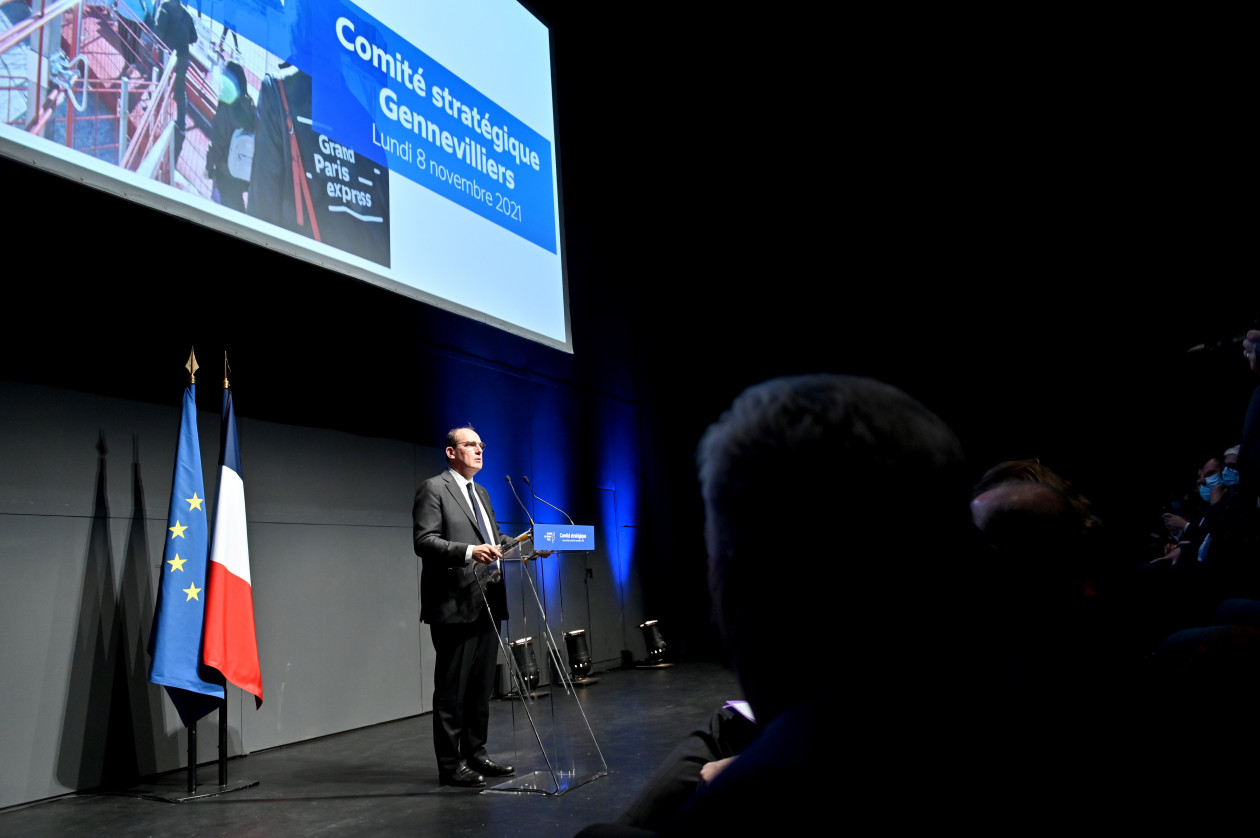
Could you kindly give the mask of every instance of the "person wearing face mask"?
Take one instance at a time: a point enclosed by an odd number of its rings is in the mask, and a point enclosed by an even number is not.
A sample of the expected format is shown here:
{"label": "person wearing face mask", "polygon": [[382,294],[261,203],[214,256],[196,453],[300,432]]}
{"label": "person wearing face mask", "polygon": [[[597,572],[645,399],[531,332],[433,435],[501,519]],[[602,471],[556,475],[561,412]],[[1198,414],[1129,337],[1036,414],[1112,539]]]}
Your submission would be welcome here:
{"label": "person wearing face mask", "polygon": [[1235,516],[1234,491],[1225,486],[1222,475],[1224,464],[1222,456],[1212,456],[1197,471],[1195,492],[1188,496],[1181,515],[1165,512],[1162,517],[1172,541],[1165,546],[1163,555],[1142,563],[1138,573],[1131,580],[1136,642],[1152,650],[1163,639],[1178,631],[1211,624],[1215,610],[1223,599],[1244,594],[1229,592],[1245,590],[1235,578],[1233,523]]}
{"label": "person wearing face mask", "polygon": [[[1256,386],[1243,423],[1242,443],[1209,460],[1198,472],[1197,493],[1205,505],[1198,513],[1163,514],[1163,522],[1176,543],[1167,546],[1166,555],[1144,564],[1139,580],[1143,599],[1153,616],[1146,617],[1157,632],[1214,624],[1218,605],[1228,600],[1260,600],[1260,511],[1257,507],[1260,467],[1260,386]],[[1251,330],[1243,342],[1244,356],[1253,374],[1260,377],[1260,330]]]}
{"label": "person wearing face mask", "polygon": [[[1204,542],[1209,532],[1208,512],[1213,503],[1219,503],[1224,497],[1225,489],[1222,479],[1223,462],[1220,458],[1212,457],[1198,470],[1196,481],[1197,492],[1204,505],[1202,513],[1186,518],[1168,512],[1163,515],[1163,522],[1169,533],[1177,541],[1166,548],[1164,555],[1155,559],[1153,563],[1169,563],[1173,568],[1198,557],[1201,550],[1205,550]],[[1216,500],[1212,501],[1215,490]]]}
{"label": "person wearing face mask", "polygon": [[1206,563],[1212,548],[1213,529],[1219,529],[1226,512],[1225,502],[1230,492],[1223,479],[1224,463],[1222,459],[1212,458],[1199,470],[1198,485],[1198,492],[1201,499],[1207,505],[1198,523],[1196,535],[1199,541],[1199,548],[1194,554],[1195,561]]}
{"label": "person wearing face mask", "polygon": [[1206,505],[1197,520],[1186,525],[1179,536],[1179,543],[1170,553],[1174,565],[1191,560],[1205,571],[1204,586],[1208,598],[1217,603],[1228,598],[1260,598],[1260,517],[1252,495],[1242,491],[1241,473],[1236,467],[1239,450],[1235,446],[1221,457],[1210,459],[1199,472],[1198,493]]}
{"label": "person wearing face mask", "polygon": [[[1223,456],[1221,499],[1210,508],[1213,548],[1212,559],[1215,573],[1220,576],[1224,596],[1260,600],[1260,475],[1260,386],[1256,386],[1244,418],[1241,443],[1227,450]],[[1256,355],[1260,342],[1260,330],[1249,330],[1243,342],[1244,357],[1252,374],[1260,378],[1260,358]]]}
{"label": "person wearing face mask", "polygon": [[1224,461],[1213,458],[1199,472],[1198,489],[1201,499],[1210,505],[1220,503],[1226,492],[1226,487],[1222,475],[1224,468]]}
{"label": "person wearing face mask", "polygon": [[1224,485],[1231,488],[1237,486],[1240,481],[1240,475],[1237,466],[1241,445],[1236,445],[1226,450],[1224,457],[1224,462],[1221,476]]}

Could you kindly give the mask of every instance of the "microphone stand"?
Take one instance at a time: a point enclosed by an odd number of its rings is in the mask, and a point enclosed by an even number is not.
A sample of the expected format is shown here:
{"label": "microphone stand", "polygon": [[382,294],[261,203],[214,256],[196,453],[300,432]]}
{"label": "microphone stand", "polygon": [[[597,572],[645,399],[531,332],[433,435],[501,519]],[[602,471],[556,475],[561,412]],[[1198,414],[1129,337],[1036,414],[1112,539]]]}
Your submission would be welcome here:
{"label": "microphone stand", "polygon": [[[568,521],[570,525],[575,525],[573,519],[563,510],[538,496],[533,491],[532,486],[527,476],[522,476],[522,479],[530,490],[533,497],[539,501],[561,513]],[[531,522],[532,525],[532,517]]]}

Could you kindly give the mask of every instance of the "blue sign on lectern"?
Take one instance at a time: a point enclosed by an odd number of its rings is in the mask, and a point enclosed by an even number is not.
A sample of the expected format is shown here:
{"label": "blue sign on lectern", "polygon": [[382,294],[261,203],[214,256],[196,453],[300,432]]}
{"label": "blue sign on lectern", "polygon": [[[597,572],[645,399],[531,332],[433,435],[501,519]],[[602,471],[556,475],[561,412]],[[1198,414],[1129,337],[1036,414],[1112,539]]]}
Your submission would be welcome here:
{"label": "blue sign on lectern", "polygon": [[551,524],[536,524],[534,539],[535,549],[544,550],[588,551],[594,549],[594,527],[581,525]]}

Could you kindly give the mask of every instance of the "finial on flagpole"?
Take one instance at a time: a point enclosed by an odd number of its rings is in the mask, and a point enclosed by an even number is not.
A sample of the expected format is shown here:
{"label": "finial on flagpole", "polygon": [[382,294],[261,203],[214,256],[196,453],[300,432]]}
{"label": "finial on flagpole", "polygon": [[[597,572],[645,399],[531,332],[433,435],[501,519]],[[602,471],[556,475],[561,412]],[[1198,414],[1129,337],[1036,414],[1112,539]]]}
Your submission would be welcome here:
{"label": "finial on flagpole", "polygon": [[226,350],[224,356],[224,375],[223,386],[224,390],[229,389],[230,385],[228,378],[229,365]]}
{"label": "finial on flagpole", "polygon": [[195,358],[195,348],[190,348],[190,355],[187,362],[184,366],[188,369],[190,377],[190,384],[195,384],[195,373],[199,366]]}

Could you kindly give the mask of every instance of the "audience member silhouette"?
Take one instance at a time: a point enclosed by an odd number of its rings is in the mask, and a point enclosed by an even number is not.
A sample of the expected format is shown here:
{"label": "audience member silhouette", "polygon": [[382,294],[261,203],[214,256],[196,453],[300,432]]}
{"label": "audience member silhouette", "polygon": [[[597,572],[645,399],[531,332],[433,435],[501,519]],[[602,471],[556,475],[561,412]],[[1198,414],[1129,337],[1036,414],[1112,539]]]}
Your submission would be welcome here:
{"label": "audience member silhouette", "polygon": [[[698,455],[714,615],[760,729],[754,741],[659,830],[661,835],[742,834],[751,830],[817,828],[839,815],[828,777],[865,805],[904,804],[902,784],[917,776],[946,776],[945,763],[954,763],[957,744],[975,733],[955,711],[978,706],[953,693],[953,685],[966,683],[977,656],[947,639],[965,636],[978,613],[973,604],[978,537],[967,516],[967,486],[961,447],[948,427],[922,405],[891,386],[869,379],[832,375],[772,379],[745,391],[703,436]],[[621,824],[600,824],[583,831],[584,837],[649,834]],[[846,531],[838,545],[830,521],[839,514],[863,524]]]}

